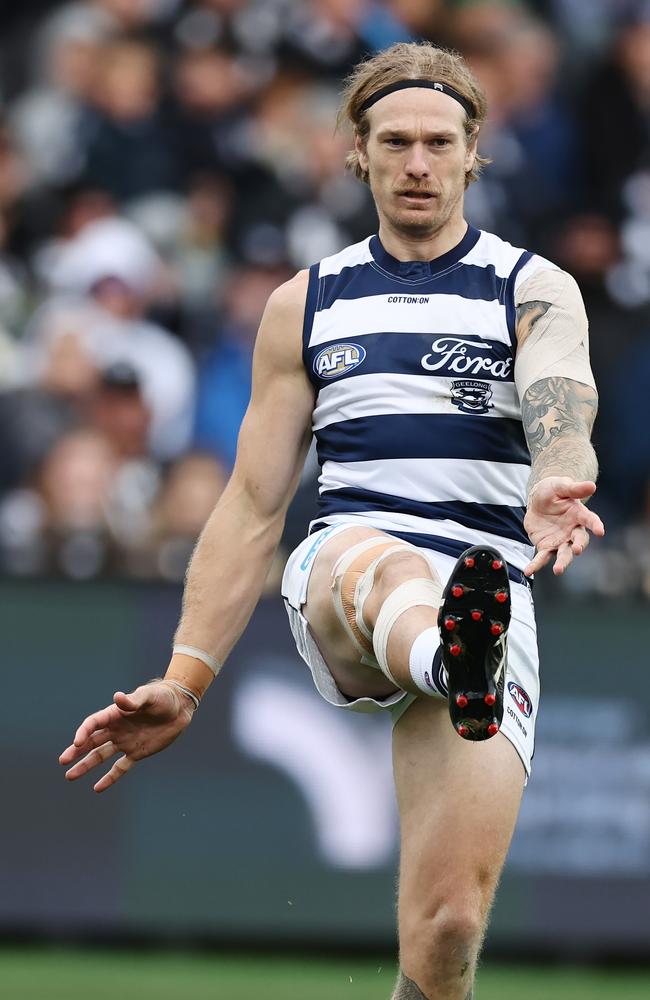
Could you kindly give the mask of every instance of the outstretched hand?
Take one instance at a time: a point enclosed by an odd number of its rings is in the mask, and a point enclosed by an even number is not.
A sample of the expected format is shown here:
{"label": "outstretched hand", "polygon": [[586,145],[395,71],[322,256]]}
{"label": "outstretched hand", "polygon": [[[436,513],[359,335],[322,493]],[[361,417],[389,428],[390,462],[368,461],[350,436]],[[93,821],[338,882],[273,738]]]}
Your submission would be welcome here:
{"label": "outstretched hand", "polygon": [[601,538],[606,533],[601,519],[581,502],[592,496],[597,487],[592,481],[576,482],[568,477],[549,477],[540,481],[530,495],[524,527],[537,552],[524,570],[525,576],[531,576],[556,556],[553,568],[554,575],[561,575],[576,556],[580,555],[589,543],[591,533]]}
{"label": "outstretched hand", "polygon": [[72,764],[65,776],[69,780],[75,780],[118,753],[123,754],[94,785],[94,790],[99,793],[114,784],[138,761],[162,750],[172,743],[189,724],[193,714],[193,708],[189,699],[173,685],[161,680],[139,686],[130,695],[120,691],[115,693],[112,704],[86,718],[76,732],[73,743],[59,756],[59,763],[65,766]]}

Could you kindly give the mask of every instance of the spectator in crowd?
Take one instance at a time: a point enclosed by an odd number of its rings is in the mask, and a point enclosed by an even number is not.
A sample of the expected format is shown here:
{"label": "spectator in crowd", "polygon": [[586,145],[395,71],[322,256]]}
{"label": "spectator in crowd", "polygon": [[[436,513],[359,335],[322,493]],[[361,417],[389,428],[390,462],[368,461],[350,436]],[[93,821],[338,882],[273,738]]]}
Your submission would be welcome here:
{"label": "spectator in crowd", "polygon": [[184,4],[174,23],[172,33],[173,44],[182,49],[203,49],[216,48],[236,53],[249,65],[264,73],[273,72],[275,53],[282,35],[287,14],[287,0],[195,0]]}
{"label": "spectator in crowd", "polygon": [[188,350],[168,332],[143,317],[146,304],[154,292],[161,262],[140,232],[123,219],[111,218],[88,224],[64,250],[52,270],[51,278],[57,292],[46,301],[34,317],[23,348],[23,376],[26,384],[40,384],[64,346],[70,352],[72,343],[77,354],[86,358],[89,366],[101,370],[117,362],[129,362],[141,379],[144,397],[151,410],[150,449],[155,457],[166,460],[180,454],[189,442],[194,402],[194,365]]}
{"label": "spectator in crowd", "polygon": [[226,293],[224,317],[218,341],[199,369],[197,405],[194,445],[215,455],[230,469],[234,462],[239,428],[250,397],[252,353],[257,330],[269,293],[288,276],[285,270],[246,266],[233,273]]}
{"label": "spectator in crowd", "polygon": [[305,0],[305,3],[291,4],[285,31],[285,42],[289,58],[312,71],[338,77],[345,73],[363,56],[398,41],[412,41],[411,34],[388,6],[375,0]]}
{"label": "spectator in crowd", "polygon": [[111,20],[98,6],[76,3],[54,12],[37,35],[34,47],[35,56],[33,68],[34,84],[12,104],[9,120],[17,143],[26,160],[31,185],[62,185],[77,179],[83,168],[83,151],[80,141],[87,110],[95,88],[96,67],[103,42],[110,36]]}
{"label": "spectator in crowd", "polygon": [[[82,175],[87,184],[110,192],[120,204],[153,191],[176,189],[180,180],[176,151],[176,140],[163,106],[160,75],[160,59],[157,49],[150,44],[135,40],[118,39],[104,43],[96,70],[94,93],[94,112],[86,122],[81,139],[83,145],[84,165]],[[122,168],[123,163],[128,163],[128,171]]]}
{"label": "spectator in crowd", "polygon": [[180,168],[185,179],[214,168],[229,169],[246,159],[246,125],[249,103],[257,94],[265,80],[265,74],[238,60],[234,54],[221,47],[186,46],[176,54],[173,79],[177,110],[176,126],[180,150]]}
{"label": "spectator in crowd", "polygon": [[441,39],[444,29],[444,0],[388,0],[387,7],[393,16],[413,38],[419,38]]}
{"label": "spectator in crowd", "polygon": [[33,234],[30,242],[31,256],[30,264],[35,276],[41,287],[52,287],[56,282],[55,271],[61,258],[79,236],[84,228],[94,222],[114,217],[117,211],[114,199],[105,191],[80,185],[72,185],[61,190],[56,216],[56,224],[38,239]]}
{"label": "spectator in crowd", "polygon": [[548,252],[549,227],[575,200],[579,177],[577,173],[577,123],[565,101],[558,96],[560,54],[556,38],[548,28],[516,3],[495,2],[463,5],[450,17],[449,32],[454,45],[465,53],[475,72],[487,88],[491,116],[482,134],[482,149],[493,161],[481,183],[468,189],[468,210],[472,221],[481,228],[501,232],[516,245],[525,245],[527,239],[539,250]]}
{"label": "spectator in crowd", "polygon": [[87,429],[76,429],[61,437],[47,456],[37,479],[35,493],[40,503],[40,519],[35,524],[29,547],[39,552],[40,560],[48,571],[58,571],[76,579],[85,579],[99,575],[106,567],[110,556],[110,541],[107,529],[106,512],[117,469],[116,458],[109,444],[101,434]]}
{"label": "spectator in crowd", "polygon": [[[342,132],[333,135],[331,123],[336,114],[337,94],[332,85],[311,83],[300,76],[285,74],[278,76],[258,103],[252,130],[251,152],[261,172],[235,219],[235,235],[240,252],[253,263],[274,263],[287,258],[294,268],[300,268],[335,251],[338,247],[362,238],[375,223],[374,209],[368,191],[341,168],[350,139]],[[291,141],[297,128],[302,138],[300,146]]]}
{"label": "spectator in crowd", "polygon": [[13,366],[14,344],[9,334],[18,335],[26,318],[29,308],[29,300],[28,277],[25,264],[7,249],[10,237],[9,217],[0,211],[0,364],[0,388],[11,383]]}
{"label": "spectator in crowd", "polygon": [[129,33],[144,29],[166,18],[170,10],[174,11],[175,1],[170,4],[169,0],[92,0],[90,1],[112,20],[116,32]]}
{"label": "spectator in crowd", "polygon": [[226,485],[228,474],[226,467],[212,455],[200,452],[190,452],[171,468],[158,497],[153,513],[153,547],[157,571],[163,578],[176,582],[182,582],[191,553],[205,522]]}
{"label": "spectator in crowd", "polygon": [[596,66],[587,85],[583,101],[583,114],[588,114],[588,109],[598,106],[600,121],[616,128],[616,142],[604,142],[601,129],[586,129],[584,134],[586,171],[591,205],[612,215],[621,215],[623,210],[622,198],[627,180],[638,170],[649,168],[650,160],[650,3],[640,2],[621,16],[618,31],[604,57]]}
{"label": "spectator in crowd", "polygon": [[[153,530],[149,550],[154,559],[157,575],[172,582],[181,583],[184,578],[188,562],[202,528],[226,485],[228,477],[228,469],[212,455],[194,450],[173,465],[164,481],[153,510],[152,519]],[[278,589],[286,556],[279,552],[271,567],[267,583],[268,589]]]}
{"label": "spectator in crowd", "polygon": [[90,396],[88,408],[88,423],[102,434],[109,443],[114,453],[121,459],[137,458],[148,455],[149,430],[152,414],[143,397],[137,372],[126,362],[116,362],[99,374],[94,391]]}

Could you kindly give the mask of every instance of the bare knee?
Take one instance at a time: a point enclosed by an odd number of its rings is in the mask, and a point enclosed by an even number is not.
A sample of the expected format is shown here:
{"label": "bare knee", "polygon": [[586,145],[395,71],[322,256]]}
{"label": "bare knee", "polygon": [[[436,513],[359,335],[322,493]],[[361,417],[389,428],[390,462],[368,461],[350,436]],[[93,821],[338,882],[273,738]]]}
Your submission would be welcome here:
{"label": "bare knee", "polygon": [[431,915],[403,916],[400,922],[400,945],[401,965],[405,972],[428,995],[447,998],[465,997],[471,990],[477,958],[483,934],[483,922],[480,903],[472,905],[470,901],[460,899],[456,901],[448,901],[442,905]]}
{"label": "bare knee", "polygon": [[442,905],[433,916],[423,916],[411,920],[403,921],[400,936],[400,945],[403,956],[422,955],[435,957],[437,961],[454,962],[456,957],[471,954],[476,950],[480,942],[482,930],[480,908],[451,902]]}

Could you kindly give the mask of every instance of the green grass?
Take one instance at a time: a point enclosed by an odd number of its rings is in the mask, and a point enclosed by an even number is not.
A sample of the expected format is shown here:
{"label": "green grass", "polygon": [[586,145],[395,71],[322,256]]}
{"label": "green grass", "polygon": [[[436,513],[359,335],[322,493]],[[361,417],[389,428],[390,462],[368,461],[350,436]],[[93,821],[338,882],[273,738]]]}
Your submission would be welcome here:
{"label": "green grass", "polygon": [[[300,959],[173,953],[143,953],[120,951],[81,951],[46,949],[0,950],[0,990],[3,1000],[260,1000],[388,1000],[394,978],[394,963],[368,959]],[[568,967],[499,966],[486,963],[479,977],[476,1000],[612,1000],[647,1000],[650,995],[650,971],[596,970]]]}

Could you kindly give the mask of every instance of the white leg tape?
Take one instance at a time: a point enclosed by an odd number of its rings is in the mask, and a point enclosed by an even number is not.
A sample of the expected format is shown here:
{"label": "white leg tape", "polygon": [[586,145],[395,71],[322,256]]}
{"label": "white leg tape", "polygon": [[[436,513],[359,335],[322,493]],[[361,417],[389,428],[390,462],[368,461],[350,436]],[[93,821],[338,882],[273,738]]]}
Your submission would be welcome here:
{"label": "white leg tape", "polygon": [[[363,664],[378,667],[373,657],[369,655],[369,650],[372,646],[372,636],[363,619],[363,605],[374,584],[374,577],[376,568],[384,557],[399,549],[415,549],[409,543],[401,542],[390,545],[391,538],[377,535],[351,546],[341,555],[334,565],[332,571],[332,596],[339,619],[355,647],[361,655]],[[367,640],[368,650],[363,646],[354,632],[344,606],[342,588],[343,577],[361,555],[375,548],[384,548],[383,552],[364,569],[359,571],[360,576],[353,593],[352,602],[355,623],[361,635]]]}
{"label": "white leg tape", "polygon": [[346,550],[339,558],[334,565],[332,571],[332,578],[341,577],[360,554],[391,540],[380,535],[376,535],[357,543]]}
{"label": "white leg tape", "polygon": [[439,579],[417,578],[405,582],[398,586],[383,603],[377,618],[373,634],[373,645],[377,661],[383,673],[399,687],[389,668],[387,658],[387,646],[390,633],[397,620],[405,611],[417,606],[428,606],[438,610],[442,596],[442,584]]}
{"label": "white leg tape", "polygon": [[376,569],[383,560],[397,551],[409,548],[408,543],[398,543],[384,551],[369,565],[359,580],[355,590],[354,603],[356,614],[356,622],[359,629],[371,643],[372,641],[372,633],[367,627],[363,618],[363,606],[374,585],[374,580]]}

